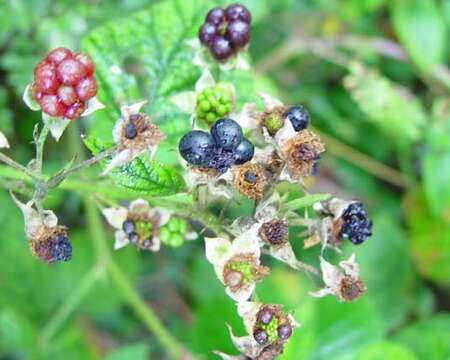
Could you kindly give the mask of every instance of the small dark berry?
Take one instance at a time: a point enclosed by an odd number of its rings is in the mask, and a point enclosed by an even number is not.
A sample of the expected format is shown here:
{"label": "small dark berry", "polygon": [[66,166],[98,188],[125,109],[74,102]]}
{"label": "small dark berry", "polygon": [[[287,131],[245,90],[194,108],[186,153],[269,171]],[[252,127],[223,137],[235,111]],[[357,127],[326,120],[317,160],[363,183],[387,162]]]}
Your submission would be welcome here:
{"label": "small dark berry", "polygon": [[259,322],[266,325],[270,323],[272,321],[273,317],[273,316],[272,312],[268,309],[263,309],[258,313],[257,318],[258,322]]}
{"label": "small dark berry", "polygon": [[353,244],[357,245],[362,243],[369,238],[372,234],[372,222],[369,218],[367,213],[362,203],[356,202],[349,205],[342,215],[342,218],[344,222],[341,229],[340,236],[343,238],[348,238]]}
{"label": "small dark berry", "polygon": [[136,232],[132,232],[128,234],[128,240],[131,241],[129,242],[134,244],[138,243],[139,239],[139,235]]}
{"label": "small dark berry", "polygon": [[241,126],[235,121],[226,117],[215,122],[211,129],[211,134],[215,141],[218,147],[230,151],[234,151],[243,140],[243,134]]}
{"label": "small dark berry", "polygon": [[257,175],[254,173],[250,171],[246,171],[244,175],[244,177],[245,181],[251,184],[256,184],[257,180]]}
{"label": "small dark berry", "polygon": [[72,247],[70,242],[67,236],[62,234],[61,234],[55,237],[54,240],[52,253],[53,261],[57,262],[60,261],[70,261],[72,258]]}
{"label": "small dark berry", "polygon": [[124,232],[124,233],[128,235],[135,231],[135,226],[134,222],[130,220],[127,220],[123,223],[122,228]]}
{"label": "small dark berry", "polygon": [[201,27],[198,34],[200,42],[204,45],[207,46],[211,46],[217,34],[217,28],[214,24],[208,23],[204,23]]}
{"label": "small dark berry", "polygon": [[268,221],[263,224],[260,229],[260,235],[264,241],[273,246],[279,246],[287,243],[289,234],[289,229],[287,225],[281,220],[274,219],[269,221]]}
{"label": "small dark berry", "polygon": [[225,19],[225,12],[223,9],[218,7],[219,8],[214,8],[208,12],[208,13],[205,19],[205,22],[215,25],[220,25]]}
{"label": "small dark berry", "polygon": [[253,334],[254,338],[258,344],[263,345],[265,345],[268,341],[268,334],[262,329],[256,329]]}
{"label": "small dark berry", "polygon": [[277,329],[277,333],[279,338],[282,340],[287,340],[292,334],[292,328],[290,324],[288,323],[287,323],[280,325]]}
{"label": "small dark berry", "polygon": [[241,20],[237,20],[229,23],[227,27],[225,36],[230,42],[233,47],[243,47],[247,45],[249,41],[250,35],[250,29],[249,25],[245,22]]}
{"label": "small dark berry", "polygon": [[241,20],[249,24],[251,23],[251,14],[248,9],[244,6],[240,4],[233,4],[229,6],[228,6],[226,10],[225,9],[226,16],[228,21],[239,20]]}
{"label": "small dark berry", "polygon": [[288,109],[284,115],[286,119],[288,119],[291,123],[295,131],[299,131],[303,130],[307,128],[310,122],[310,116],[307,110],[302,106],[293,106]]}
{"label": "small dark berry", "polygon": [[135,138],[136,138],[137,134],[137,130],[135,126],[132,122],[128,122],[125,127],[125,136],[126,138],[131,140]]}
{"label": "small dark berry", "polygon": [[194,130],[184,135],[180,141],[179,146],[179,151],[182,157],[189,163],[193,165],[202,166],[208,166],[213,157],[215,153],[216,148],[216,144],[212,136],[204,131]]}
{"label": "small dark berry", "polygon": [[249,161],[253,158],[255,149],[253,144],[248,140],[244,138],[234,151],[234,155],[236,164],[244,164],[244,163]]}
{"label": "small dark berry", "polygon": [[216,36],[213,40],[210,46],[211,53],[215,59],[220,61],[225,60],[227,60],[233,53],[233,49],[229,41],[225,38],[221,36]]}

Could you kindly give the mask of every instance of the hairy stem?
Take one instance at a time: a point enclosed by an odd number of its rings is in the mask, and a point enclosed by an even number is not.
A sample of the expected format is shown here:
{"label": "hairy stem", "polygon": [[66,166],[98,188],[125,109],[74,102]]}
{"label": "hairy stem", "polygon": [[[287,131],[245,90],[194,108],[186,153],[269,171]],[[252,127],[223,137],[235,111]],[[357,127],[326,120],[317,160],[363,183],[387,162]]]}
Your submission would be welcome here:
{"label": "hairy stem", "polygon": [[44,124],[39,136],[36,141],[36,153],[35,172],[39,175],[43,174],[42,173],[43,158],[44,150],[45,143],[48,136],[50,130],[48,124],[44,122]]}
{"label": "hairy stem", "polygon": [[6,155],[0,152],[0,161],[17,170],[28,176],[30,178],[36,181],[41,181],[43,180],[42,176],[36,174],[24,166],[18,163]]}

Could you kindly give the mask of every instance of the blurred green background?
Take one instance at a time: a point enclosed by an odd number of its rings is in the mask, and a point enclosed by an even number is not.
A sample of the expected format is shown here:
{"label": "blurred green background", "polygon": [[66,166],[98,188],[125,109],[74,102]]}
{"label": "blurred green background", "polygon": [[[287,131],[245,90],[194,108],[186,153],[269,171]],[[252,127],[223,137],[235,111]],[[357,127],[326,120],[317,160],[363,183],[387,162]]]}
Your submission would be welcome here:
{"label": "blurred green background", "polygon": [[[272,265],[272,273],[257,289],[262,301],[284,304],[303,325],[289,342],[281,359],[354,359],[439,360],[450,359],[450,55],[450,2],[446,0],[250,0],[242,2],[254,12],[250,53],[255,73],[234,76],[242,104],[258,91],[268,91],[290,104],[306,104],[327,146],[320,175],[309,184],[314,191],[329,192],[364,201],[374,221],[374,236],[362,246],[343,248],[346,254],[356,251],[368,289],[366,296],[352,304],[340,304],[334,298],[312,299],[306,293],[315,287],[308,277],[265,258],[264,262]],[[207,9],[224,2],[205,1],[95,0],[90,1],[0,0],[0,130],[6,134],[13,148],[7,153],[25,164],[33,157],[32,130],[40,115],[29,111],[21,100],[23,89],[32,78],[32,68],[50,48],[62,46],[85,51],[96,60],[101,99],[109,109],[73,125],[58,145],[50,140],[46,154],[46,171],[52,171],[72,157],[80,130],[108,139],[121,101],[150,98],[149,111],[160,116],[158,120],[171,141],[157,156],[167,163],[176,161],[173,150],[181,133],[188,127],[187,116],[175,112],[166,100],[169,95],[192,87],[200,72],[193,70],[183,42],[194,35]],[[30,256],[25,239],[21,216],[5,189],[22,186],[0,165],[0,359],[167,359],[162,347],[131,309],[127,300],[96,261],[98,251],[91,207],[86,211],[86,200],[69,183],[51,194],[46,203],[70,228],[75,254],[72,262],[48,267]],[[190,350],[205,359],[213,359],[212,349],[234,353],[224,322],[228,322],[242,335],[243,328],[232,301],[228,298],[205,257],[201,241],[185,244],[180,250],[164,249],[157,254],[139,253],[130,247],[111,255],[143,300],[154,308],[169,330]],[[304,250],[295,230],[290,232],[298,255],[306,261],[317,264],[317,249]],[[110,66],[118,62],[131,70],[121,77],[110,73]],[[248,212],[249,203],[229,209],[229,219]],[[96,171],[80,175],[81,181],[95,179]],[[158,91],[148,90],[158,80]],[[113,233],[108,229],[112,247]]]}

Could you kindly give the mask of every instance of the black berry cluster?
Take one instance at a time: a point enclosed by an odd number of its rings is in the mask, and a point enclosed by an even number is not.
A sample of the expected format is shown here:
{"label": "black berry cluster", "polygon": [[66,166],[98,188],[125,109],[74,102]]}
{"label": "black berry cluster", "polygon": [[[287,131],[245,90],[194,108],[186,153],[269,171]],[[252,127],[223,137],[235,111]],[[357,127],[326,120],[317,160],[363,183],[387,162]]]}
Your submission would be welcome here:
{"label": "black berry cluster", "polygon": [[254,154],[254,147],[252,143],[244,137],[241,126],[234,120],[227,118],[223,118],[215,122],[211,129],[210,133],[198,130],[194,130],[184,135],[179,144],[179,150],[181,155],[186,161],[192,165],[201,167],[214,169],[221,173],[226,172],[231,166],[243,164],[251,160]]}
{"label": "black berry cluster", "polygon": [[340,236],[343,238],[348,238],[353,244],[357,245],[363,243],[366,239],[372,235],[372,222],[369,218],[367,213],[363,206],[363,204],[359,202],[356,202],[349,205],[346,209],[342,215],[343,224],[341,228]]}
{"label": "black berry cluster", "polygon": [[53,117],[64,117],[70,119],[75,119],[81,116],[85,109],[87,102],[97,94],[97,83],[93,76],[95,68],[94,64],[90,57],[82,53],[74,54],[69,49],[63,48],[58,48],[51,51],[34,69],[33,96],[43,112]]}
{"label": "black berry cluster", "polygon": [[31,249],[33,254],[39,258],[50,264],[53,263],[70,261],[72,258],[72,247],[68,237],[64,231],[60,233],[53,234],[46,238],[35,241],[30,242]]}
{"label": "black berry cluster", "polygon": [[225,9],[218,7],[209,11],[202,26],[199,31],[199,39],[202,44],[210,49],[211,53],[216,60],[224,61],[231,57],[236,52],[248,44],[250,37],[251,14],[247,8],[240,4],[232,4]]}
{"label": "black berry cluster", "polygon": [[257,314],[255,328],[253,332],[253,336],[257,343],[264,345],[275,342],[285,342],[292,334],[293,329],[291,324],[285,315],[277,307],[269,306],[263,306]]}

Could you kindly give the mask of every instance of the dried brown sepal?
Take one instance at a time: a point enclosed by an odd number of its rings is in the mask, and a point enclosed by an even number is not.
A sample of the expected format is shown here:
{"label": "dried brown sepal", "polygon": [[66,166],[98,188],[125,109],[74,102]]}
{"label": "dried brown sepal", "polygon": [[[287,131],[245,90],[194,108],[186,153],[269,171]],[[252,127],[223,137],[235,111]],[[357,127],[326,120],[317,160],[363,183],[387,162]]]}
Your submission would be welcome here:
{"label": "dried brown sepal", "polygon": [[238,192],[253,200],[259,200],[263,198],[264,192],[265,182],[263,168],[258,164],[248,162],[240,166],[236,167],[234,179],[234,185]]}
{"label": "dried brown sepal", "polygon": [[[51,228],[43,226],[40,231],[38,236],[32,239],[29,239],[28,244],[31,252],[33,256],[42,260],[50,264],[56,262],[60,260],[57,251],[56,246],[58,246],[58,237],[63,236],[67,239],[67,227],[59,225]],[[71,257],[71,251],[70,254]]]}
{"label": "dried brown sepal", "polygon": [[342,242],[340,234],[341,234],[343,223],[344,225],[344,221],[341,217],[332,221],[329,229],[328,230],[329,234],[328,243],[334,247],[338,247],[341,243]]}
{"label": "dried brown sepal", "polygon": [[278,356],[282,354],[284,350],[284,346],[283,343],[277,342],[272,344],[271,344],[263,349],[261,353],[254,359],[257,360],[272,360],[278,358]]}
{"label": "dried brown sepal", "polygon": [[288,170],[293,178],[300,180],[305,178],[311,175],[313,171],[314,165],[318,160],[321,153],[325,151],[325,148],[319,136],[308,130],[304,130],[299,132],[294,136],[286,141],[286,142],[281,150],[282,154],[281,154],[285,161]]}
{"label": "dried brown sepal", "polygon": [[[165,135],[156,124],[152,123],[149,116],[143,113],[135,113],[129,115],[122,123],[120,131],[121,136],[120,137],[119,151],[126,149],[144,149],[158,144],[165,139]],[[135,136],[131,137],[127,132],[127,126],[135,129]]]}
{"label": "dried brown sepal", "polygon": [[289,230],[287,224],[281,220],[277,219],[274,219],[264,223],[259,230],[259,234],[263,241],[272,246],[276,247],[280,247],[287,243],[289,239]]}
{"label": "dried brown sepal", "polygon": [[364,284],[360,279],[356,279],[350,276],[344,276],[341,280],[339,286],[337,295],[339,299],[346,302],[350,302],[355,300],[361,296],[366,290],[366,286]]}

